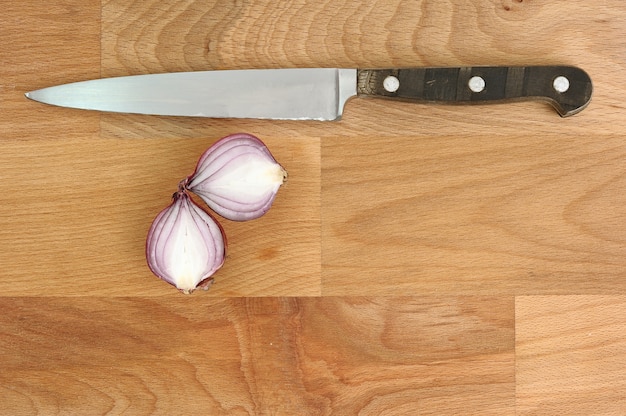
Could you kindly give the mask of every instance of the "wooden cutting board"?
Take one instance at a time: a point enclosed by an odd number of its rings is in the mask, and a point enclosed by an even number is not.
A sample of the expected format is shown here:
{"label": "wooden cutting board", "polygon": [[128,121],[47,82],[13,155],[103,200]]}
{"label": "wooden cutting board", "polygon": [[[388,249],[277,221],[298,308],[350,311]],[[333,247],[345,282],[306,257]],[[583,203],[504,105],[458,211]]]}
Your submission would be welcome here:
{"label": "wooden cutting board", "polygon": [[[626,115],[626,8],[618,1],[401,1],[126,1],[3,2],[0,23],[0,352],[0,414],[423,415],[429,414],[620,415],[626,408]],[[589,73],[595,85],[591,105],[578,115],[563,119],[545,102],[479,106],[445,106],[352,99],[341,122],[197,119],[107,114],[51,107],[25,100],[23,92],[57,84],[110,76],[194,70],[297,67],[377,67],[575,64]],[[245,131],[261,138],[290,175],[270,212],[260,219],[242,224],[222,220],[229,242],[228,258],[210,291],[184,296],[149,273],[144,256],[145,235],[154,216],[169,203],[179,181],[191,173],[200,154],[222,136]]]}

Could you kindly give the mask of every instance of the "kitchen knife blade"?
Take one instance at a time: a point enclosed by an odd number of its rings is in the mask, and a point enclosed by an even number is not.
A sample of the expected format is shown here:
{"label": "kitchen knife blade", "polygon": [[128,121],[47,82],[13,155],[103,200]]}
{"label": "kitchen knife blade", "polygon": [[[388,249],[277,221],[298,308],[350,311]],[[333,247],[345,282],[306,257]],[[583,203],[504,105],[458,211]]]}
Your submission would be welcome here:
{"label": "kitchen knife blade", "polygon": [[26,93],[27,98],[49,104],[80,109],[114,112],[174,116],[303,120],[333,120],[341,118],[346,102],[352,97],[375,97],[420,102],[451,103],[483,103],[525,100],[544,100],[550,102],[561,116],[570,116],[584,109],[591,99],[592,89],[591,79],[582,69],[570,66],[519,66],[515,67],[460,67],[377,69],[299,68],[289,69],[257,69],[180,72],[117,77],[78,82],[46,88]]}

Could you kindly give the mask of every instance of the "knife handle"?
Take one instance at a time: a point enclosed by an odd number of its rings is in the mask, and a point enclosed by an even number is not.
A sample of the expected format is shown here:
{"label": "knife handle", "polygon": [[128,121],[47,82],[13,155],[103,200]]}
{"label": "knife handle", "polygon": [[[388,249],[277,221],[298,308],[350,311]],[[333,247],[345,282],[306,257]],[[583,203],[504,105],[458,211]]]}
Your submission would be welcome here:
{"label": "knife handle", "polygon": [[413,101],[452,103],[480,103],[527,100],[545,100],[551,103],[562,117],[570,116],[579,112],[588,105],[592,94],[592,83],[590,77],[580,68],[569,66],[552,66],[482,67],[460,67],[385,69],[358,69],[357,74],[357,93],[361,96],[371,96]]}

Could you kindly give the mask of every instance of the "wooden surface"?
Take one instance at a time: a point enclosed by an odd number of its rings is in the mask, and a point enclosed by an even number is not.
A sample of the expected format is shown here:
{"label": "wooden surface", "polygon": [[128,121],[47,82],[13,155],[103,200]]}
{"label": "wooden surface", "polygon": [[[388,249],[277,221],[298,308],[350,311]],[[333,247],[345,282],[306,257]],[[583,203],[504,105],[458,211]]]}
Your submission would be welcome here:
{"label": "wooden surface", "polygon": [[[443,1],[192,1],[0,0],[0,308],[0,414],[423,415],[624,415],[626,407],[626,177],[626,7],[620,2],[503,0]],[[572,64],[586,69],[595,84],[591,105],[578,115],[562,120],[546,102],[458,107],[353,99],[340,122],[193,119],[93,113],[47,106],[25,100],[24,91],[98,77],[190,70],[295,67],[378,67]],[[241,130],[261,137],[290,176],[266,217],[247,223],[222,222],[229,239],[229,257],[210,291],[183,296],[151,274],[144,262],[144,241],[151,220],[167,203],[179,180],[191,173],[200,154],[217,139]]]}

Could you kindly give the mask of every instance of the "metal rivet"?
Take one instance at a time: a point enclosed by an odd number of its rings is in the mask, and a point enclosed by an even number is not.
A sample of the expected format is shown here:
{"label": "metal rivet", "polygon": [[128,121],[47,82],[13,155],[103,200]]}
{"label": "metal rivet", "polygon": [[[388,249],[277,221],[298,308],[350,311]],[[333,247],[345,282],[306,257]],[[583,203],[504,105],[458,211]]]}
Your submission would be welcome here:
{"label": "metal rivet", "polygon": [[469,80],[468,85],[471,91],[477,93],[481,92],[485,89],[486,84],[483,78],[479,76],[474,76]]}
{"label": "metal rivet", "polygon": [[569,88],[570,84],[569,80],[564,76],[559,76],[553,80],[553,86],[554,88],[557,92],[562,93],[566,92]]}
{"label": "metal rivet", "polygon": [[386,91],[391,93],[395,92],[399,89],[400,83],[397,77],[390,75],[385,78],[383,82],[383,86]]}

